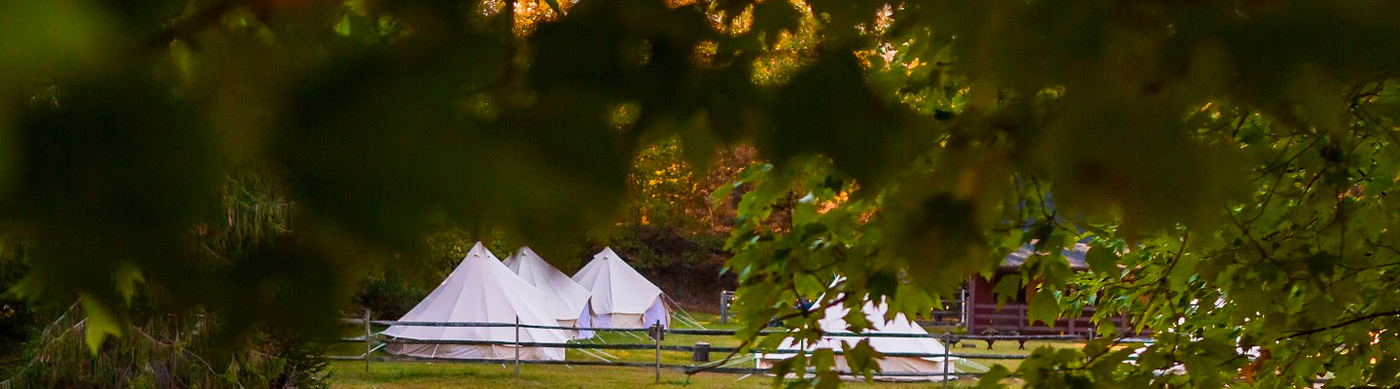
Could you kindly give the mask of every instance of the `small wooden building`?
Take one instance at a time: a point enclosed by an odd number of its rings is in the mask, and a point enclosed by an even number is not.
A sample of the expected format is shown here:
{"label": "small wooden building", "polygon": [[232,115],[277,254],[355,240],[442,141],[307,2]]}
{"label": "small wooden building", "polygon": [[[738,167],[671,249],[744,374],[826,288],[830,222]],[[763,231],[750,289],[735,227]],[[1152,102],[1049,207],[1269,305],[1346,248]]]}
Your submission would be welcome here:
{"label": "small wooden building", "polygon": [[[1061,318],[1053,326],[1038,322],[1032,325],[1027,314],[1028,303],[1035,293],[1038,285],[1031,283],[999,308],[992,289],[1002,277],[1011,276],[1019,277],[1018,270],[1031,255],[1048,256],[1046,252],[1036,252],[1033,245],[1026,245],[1006,257],[991,280],[978,276],[971,277],[967,285],[967,301],[964,306],[968,334],[983,334],[992,330],[1004,336],[1013,332],[1023,335],[1085,335],[1093,332],[1095,327],[1090,321],[1095,309],[1087,306],[1079,318]],[[1079,243],[1071,249],[1063,249],[1062,256],[1074,271],[1087,271],[1086,254],[1090,248],[1087,244]],[[1133,328],[1120,316],[1113,321],[1118,325],[1120,334],[1129,334]]]}

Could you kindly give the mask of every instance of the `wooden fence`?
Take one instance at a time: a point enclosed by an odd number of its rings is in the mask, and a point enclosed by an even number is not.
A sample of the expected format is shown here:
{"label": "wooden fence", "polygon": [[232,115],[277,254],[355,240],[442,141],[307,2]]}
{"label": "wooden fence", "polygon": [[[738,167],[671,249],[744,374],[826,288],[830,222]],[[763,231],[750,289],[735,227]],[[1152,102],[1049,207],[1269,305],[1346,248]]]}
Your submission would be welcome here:
{"label": "wooden fence", "polygon": [[[342,319],[345,323],[364,327],[363,336],[341,339],[342,342],[364,343],[366,353],[355,356],[330,356],[336,360],[364,360],[366,372],[370,370],[372,362],[433,362],[513,364],[518,376],[521,364],[596,366],[651,367],[658,383],[662,370],[680,371],[690,374],[705,372],[749,374],[769,373],[769,369],[722,366],[723,361],[686,365],[662,364],[661,352],[709,352],[726,354],[738,352],[740,348],[691,345],[662,345],[666,334],[710,336],[734,336],[736,331],[697,329],[668,329],[655,325],[649,328],[626,329],[548,326],[513,323],[425,322],[371,320],[368,314],[364,318]],[[941,378],[944,382],[961,377],[978,377],[983,373],[950,371],[952,358],[988,360],[1020,360],[1028,356],[1019,354],[973,354],[952,352],[951,345],[964,341],[985,341],[989,348],[995,341],[1016,341],[1022,344],[1030,340],[1050,340],[1079,341],[1086,340],[1085,336],[1065,335],[978,335],[883,333],[870,333],[828,332],[823,336],[838,336],[904,338],[929,338],[939,340],[945,345],[943,353],[881,353],[887,357],[942,358],[944,369],[940,372],[886,372],[879,375],[890,377],[918,377]],[[416,340],[380,336],[372,331],[372,325],[392,326],[441,327],[480,327],[511,328],[515,329],[515,339],[511,341],[467,340]],[[514,359],[469,359],[390,356],[374,356],[375,352],[389,344],[497,345],[515,347]],[[520,360],[520,347],[542,347],[572,349],[611,350],[654,350],[654,359],[650,362],[571,360]],[[582,343],[578,342],[556,343],[520,341],[521,329],[582,330],[586,331],[643,334],[651,338],[652,343]],[[811,350],[791,349],[754,349],[747,350],[754,353],[810,354]],[[759,335],[780,334],[787,331],[761,331]],[[851,375],[851,371],[837,371],[843,375]],[[836,348],[835,355],[842,355],[843,351]],[[1128,338],[1127,342],[1142,342]]]}

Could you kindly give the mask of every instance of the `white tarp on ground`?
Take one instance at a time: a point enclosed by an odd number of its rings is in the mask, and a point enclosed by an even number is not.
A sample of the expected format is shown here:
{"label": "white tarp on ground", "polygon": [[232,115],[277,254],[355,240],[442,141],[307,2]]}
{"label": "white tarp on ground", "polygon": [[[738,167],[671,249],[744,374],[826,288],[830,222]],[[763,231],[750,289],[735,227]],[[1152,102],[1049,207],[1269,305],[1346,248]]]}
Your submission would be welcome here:
{"label": "white tarp on ground", "polygon": [[602,328],[646,328],[658,322],[667,329],[670,325],[669,308],[665,305],[661,290],[626,263],[614,252],[609,248],[605,248],[573,276],[573,280],[588,289],[592,294],[590,304],[592,315],[592,326]]}
{"label": "white tarp on ground", "polygon": [[[463,261],[441,284],[399,321],[442,322],[515,323],[518,317],[520,324],[551,326],[558,326],[550,313],[548,301],[544,294],[506,267],[477,241]],[[517,330],[513,327],[454,327],[392,326],[382,333],[399,339],[515,342]],[[515,347],[511,345],[391,344],[385,350],[393,354],[433,358],[478,359],[512,359],[515,355]],[[520,342],[563,343],[567,341],[567,336],[560,329],[520,329]],[[530,360],[564,360],[565,354],[563,348],[521,347],[520,358]]]}
{"label": "white tarp on ground", "polygon": [[[586,324],[587,306],[590,294],[588,290],[545,261],[529,247],[523,247],[513,254],[503,263],[527,282],[543,292],[549,304],[549,313],[557,322],[559,326],[578,327],[582,318]],[[591,334],[584,333],[581,337],[590,337]]]}
{"label": "white tarp on ground", "polygon": [[[826,336],[809,345],[795,344],[792,339],[787,339],[778,348],[810,350],[825,348],[841,351],[843,342],[853,346],[863,339],[868,339],[872,348],[882,353],[904,353],[937,354],[945,353],[945,346],[935,339],[928,338],[836,336]],[[900,313],[891,321],[884,321],[888,306],[884,303],[877,304],[867,301],[861,310],[874,327],[866,333],[909,334],[928,335],[927,331]],[[916,357],[894,356],[877,359],[877,363],[883,372],[916,373],[943,373],[945,368],[942,357]],[[849,310],[840,304],[826,309],[824,317],[818,322],[822,331],[830,333],[849,333],[848,324],[844,318]],[[774,363],[795,356],[793,353],[759,354],[757,362],[759,368],[771,368]],[[877,374],[875,378],[883,380],[943,380],[942,376],[906,376]],[[835,360],[836,370],[851,371],[843,355],[836,355]],[[948,373],[957,372],[956,367],[957,358],[949,358]]]}

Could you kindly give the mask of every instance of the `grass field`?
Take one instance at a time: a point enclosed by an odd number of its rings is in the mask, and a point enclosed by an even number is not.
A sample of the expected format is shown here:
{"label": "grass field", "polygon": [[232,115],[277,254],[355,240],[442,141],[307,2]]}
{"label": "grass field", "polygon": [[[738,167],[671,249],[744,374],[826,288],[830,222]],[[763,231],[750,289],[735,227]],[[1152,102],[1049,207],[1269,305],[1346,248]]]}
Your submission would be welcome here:
{"label": "grass field", "polygon": [[[363,361],[338,361],[333,364],[332,388],[358,389],[501,388],[631,389],[648,388],[743,389],[762,389],[770,387],[773,377],[710,373],[702,373],[689,378],[684,373],[662,370],[662,383],[656,384],[653,369],[628,367],[537,365],[522,365],[520,377],[516,377],[512,366],[453,363],[406,363],[394,362],[374,363],[369,374],[364,373]],[[869,383],[853,381],[843,387],[850,388],[906,389],[931,387],[931,383]]]}
{"label": "grass field", "polygon": [[[690,377],[679,371],[662,369],[661,384],[655,383],[654,369],[633,367],[543,365],[522,365],[520,377],[514,375],[514,366],[467,363],[373,362],[369,373],[365,373],[363,361],[338,361],[333,363],[332,386],[338,388],[374,388],[397,389],[442,388],[561,388],[591,389],[680,387],[706,389],[741,388],[767,388],[772,384],[773,377],[717,373],[702,373]],[[1019,350],[1015,341],[997,341],[992,350],[987,350],[985,342],[965,342],[976,347],[949,345],[951,352],[959,354],[1025,354],[1038,347],[1083,347],[1077,343],[1031,341],[1026,344],[1027,350]],[[667,334],[663,345],[693,345],[698,342],[706,342],[717,347],[735,347],[740,341],[730,336],[708,336]],[[651,344],[652,340],[640,334],[616,333],[604,333],[590,342],[617,344]],[[656,354],[651,350],[604,350],[612,360],[631,362],[653,362]],[[892,389],[942,387],[942,384],[867,382],[851,381],[844,387]],[[690,353],[662,351],[661,363],[671,365],[691,365]],[[735,325],[720,325],[715,315],[695,314],[697,321],[708,329],[737,329]],[[1001,364],[1013,370],[1020,364],[1019,360],[970,360],[986,366]],[[567,360],[582,361],[599,361],[577,349],[568,349]],[[363,346],[347,345],[340,350],[363,350]],[[714,353],[713,359],[724,358],[724,353]],[[753,367],[752,361],[734,367]],[[676,323],[677,328],[690,328]],[[964,386],[955,382],[952,387]]]}

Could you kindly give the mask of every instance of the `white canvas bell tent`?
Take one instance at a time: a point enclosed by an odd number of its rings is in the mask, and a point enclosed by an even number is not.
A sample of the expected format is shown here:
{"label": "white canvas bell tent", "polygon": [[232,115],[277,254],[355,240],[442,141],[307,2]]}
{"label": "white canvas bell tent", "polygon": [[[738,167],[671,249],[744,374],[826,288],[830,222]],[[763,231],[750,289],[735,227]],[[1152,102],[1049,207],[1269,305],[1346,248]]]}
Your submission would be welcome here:
{"label": "white canvas bell tent", "polygon": [[[797,344],[789,337],[778,348],[782,350],[805,350],[810,351],[824,348],[842,351],[842,342],[853,346],[863,339],[869,339],[870,347],[882,353],[941,354],[946,350],[942,343],[931,338],[842,336],[824,336],[817,341],[807,344]],[[944,358],[937,357],[887,356],[876,360],[883,373],[896,373],[892,375],[876,374],[875,378],[883,380],[910,381],[943,380],[938,374],[945,373]],[[928,335],[927,331],[900,313],[891,321],[884,320],[888,306],[884,303],[877,304],[867,301],[861,310],[873,327],[865,333],[906,334]],[[826,309],[824,317],[819,321],[820,328],[826,333],[851,333],[844,317],[850,311],[841,304]],[[774,363],[795,356],[790,351],[758,355],[757,362],[758,368],[771,368]],[[835,369],[842,371],[851,371],[843,355],[835,355]],[[949,358],[946,372],[957,372],[956,365],[958,358]],[[929,376],[898,375],[901,373],[925,373]]]}
{"label": "white canvas bell tent", "polygon": [[[544,260],[528,246],[520,249],[504,261],[504,265],[542,292],[548,301],[548,312],[559,326],[574,327],[591,325],[587,304],[591,293],[585,288]],[[591,333],[582,333],[580,337],[591,337]]]}
{"label": "white canvas bell tent", "polygon": [[670,327],[670,309],[665,302],[665,297],[661,290],[625,262],[611,248],[605,248],[573,276],[573,280],[588,289],[592,294],[589,304],[592,316],[592,326],[602,328],[646,328],[659,322],[665,329]]}
{"label": "white canvas bell tent", "polygon": [[[462,262],[441,284],[399,321],[434,322],[515,323],[518,317],[519,323],[527,325],[558,326],[548,311],[548,301],[545,295],[509,269],[477,241]],[[429,341],[482,341],[515,342],[516,330],[513,326],[499,327],[437,327],[396,325],[389,328],[382,333],[393,338]],[[515,357],[515,346],[507,344],[498,345],[426,344],[391,344],[385,350],[393,354],[432,358],[475,359],[511,359]],[[568,339],[562,330],[551,329],[520,328],[519,341],[524,342],[551,343],[565,343]],[[530,360],[563,360],[565,356],[564,348],[520,347],[520,358]]]}

